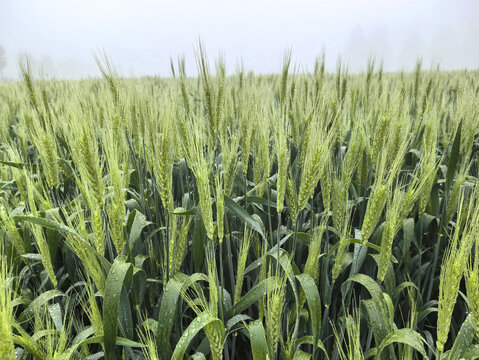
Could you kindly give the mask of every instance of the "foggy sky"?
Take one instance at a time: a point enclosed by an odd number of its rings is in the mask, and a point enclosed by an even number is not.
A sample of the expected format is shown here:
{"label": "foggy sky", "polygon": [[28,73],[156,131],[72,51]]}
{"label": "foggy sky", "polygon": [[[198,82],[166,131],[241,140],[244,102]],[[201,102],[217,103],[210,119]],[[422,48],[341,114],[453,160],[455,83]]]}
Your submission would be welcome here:
{"label": "foggy sky", "polygon": [[315,58],[325,50],[327,70],[335,70],[338,54],[351,71],[364,71],[369,55],[383,61],[385,70],[412,69],[419,55],[426,68],[439,65],[444,70],[470,68],[479,69],[479,0],[326,0],[262,0],[223,1],[217,0],[170,0],[166,1],[140,0],[0,0],[0,44],[6,49],[8,64],[2,75],[13,78],[18,75],[17,58],[20,53],[29,53],[35,66],[42,67],[44,74],[59,77],[100,76],[91,51],[105,51],[124,76],[159,75],[167,77],[170,73],[169,57],[185,56],[188,74],[197,74],[194,50],[199,36],[206,47],[209,58],[213,60],[219,53],[224,54],[231,73],[242,60],[246,69],[257,73],[279,72],[284,50],[290,48],[293,55],[293,63],[300,69],[311,69]]}

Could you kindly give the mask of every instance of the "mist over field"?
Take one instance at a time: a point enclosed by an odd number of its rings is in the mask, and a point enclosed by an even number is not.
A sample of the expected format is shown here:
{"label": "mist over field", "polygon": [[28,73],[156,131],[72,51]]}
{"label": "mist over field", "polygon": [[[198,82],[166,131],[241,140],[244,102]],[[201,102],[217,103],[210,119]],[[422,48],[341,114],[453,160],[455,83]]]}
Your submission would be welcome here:
{"label": "mist over field", "polygon": [[292,51],[294,64],[301,70],[312,69],[315,57],[326,51],[326,70],[334,72],[339,54],[350,72],[364,71],[369,56],[374,56],[379,62],[383,60],[385,71],[411,70],[419,56],[425,68],[440,66],[444,70],[479,68],[479,21],[479,2],[471,0],[450,1],[440,0],[383,2],[378,0],[356,1],[271,1],[201,1],[185,0],[170,2],[143,0],[134,2],[120,1],[62,1],[58,0],[26,1],[1,0],[0,5],[0,46],[4,47],[7,64],[0,72],[0,78],[18,78],[17,57],[22,54],[29,55],[34,72],[61,78],[77,78],[100,75],[92,55],[93,51],[105,51],[120,68],[120,73],[125,76],[157,75],[166,76],[170,74],[170,57],[185,56],[187,73],[193,75],[197,73],[194,51],[199,36],[205,44],[208,55],[212,58],[224,53],[228,72],[233,72],[242,60],[246,69],[259,73],[278,72],[283,51],[289,47]]}

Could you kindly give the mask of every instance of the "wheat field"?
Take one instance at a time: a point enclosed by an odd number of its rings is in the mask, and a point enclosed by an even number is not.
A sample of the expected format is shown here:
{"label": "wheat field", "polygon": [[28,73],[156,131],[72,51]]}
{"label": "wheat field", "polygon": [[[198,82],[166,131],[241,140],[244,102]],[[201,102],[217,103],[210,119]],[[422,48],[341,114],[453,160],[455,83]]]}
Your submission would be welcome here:
{"label": "wheat field", "polygon": [[446,72],[423,69],[419,61],[413,72],[387,73],[371,60],[363,74],[349,74],[339,61],[335,74],[325,72],[324,58],[319,57],[312,72],[293,70],[290,53],[285,54],[281,75],[255,75],[240,68],[230,76],[221,57],[210,64],[201,47],[197,56],[198,77],[187,77],[183,59],[171,63],[172,77],[122,78],[106,56],[96,58],[103,78],[72,81],[43,79],[32,74],[28,62],[20,63],[22,82],[0,84],[0,359],[44,360],[93,359],[255,359],[407,360],[412,359],[479,359],[479,191],[478,187],[479,117],[479,71]]}

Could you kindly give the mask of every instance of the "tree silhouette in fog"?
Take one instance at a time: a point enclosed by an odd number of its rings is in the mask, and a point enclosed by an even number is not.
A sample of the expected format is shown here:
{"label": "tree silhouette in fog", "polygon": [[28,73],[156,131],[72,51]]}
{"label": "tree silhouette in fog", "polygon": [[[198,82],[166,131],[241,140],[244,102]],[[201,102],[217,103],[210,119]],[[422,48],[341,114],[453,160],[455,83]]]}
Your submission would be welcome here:
{"label": "tree silhouette in fog", "polygon": [[6,67],[7,63],[6,52],[4,48],[0,44],[0,76],[3,76],[3,69]]}

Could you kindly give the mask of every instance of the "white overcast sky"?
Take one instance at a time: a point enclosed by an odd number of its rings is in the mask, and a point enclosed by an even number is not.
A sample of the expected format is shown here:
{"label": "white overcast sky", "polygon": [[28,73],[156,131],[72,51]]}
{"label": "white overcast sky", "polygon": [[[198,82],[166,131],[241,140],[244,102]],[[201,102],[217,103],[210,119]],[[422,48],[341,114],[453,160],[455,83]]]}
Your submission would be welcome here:
{"label": "white overcast sky", "polygon": [[28,52],[32,57],[34,65],[42,64],[44,73],[60,77],[99,76],[91,51],[104,49],[123,75],[157,74],[167,77],[170,73],[169,58],[184,54],[189,74],[196,73],[194,51],[199,36],[203,40],[211,60],[220,53],[224,54],[229,70],[233,71],[242,58],[246,69],[264,73],[277,72],[280,67],[284,50],[291,47],[294,63],[303,69],[311,69],[315,58],[325,49],[327,70],[335,70],[338,54],[348,66],[350,71],[364,70],[369,55],[382,59],[386,70],[411,69],[420,55],[426,68],[440,64],[441,69],[479,69],[479,0],[290,0],[244,0],[240,1],[198,0],[40,0],[0,0],[0,45],[6,49],[8,64],[3,76],[14,77],[18,74],[17,61],[18,54]]}

